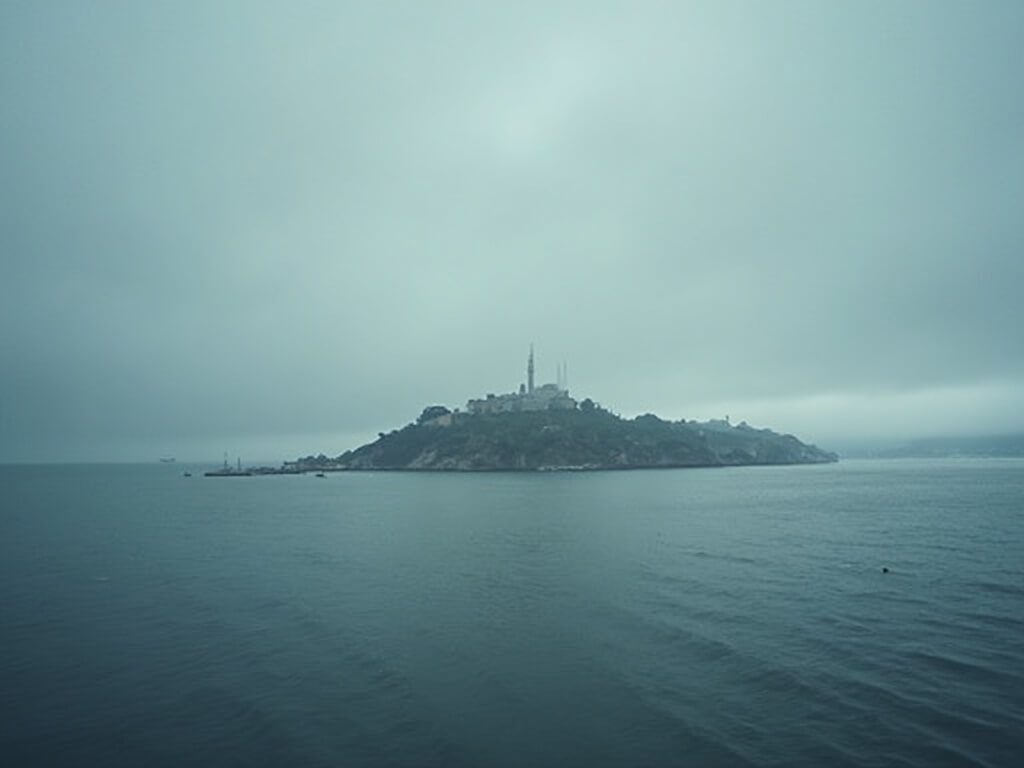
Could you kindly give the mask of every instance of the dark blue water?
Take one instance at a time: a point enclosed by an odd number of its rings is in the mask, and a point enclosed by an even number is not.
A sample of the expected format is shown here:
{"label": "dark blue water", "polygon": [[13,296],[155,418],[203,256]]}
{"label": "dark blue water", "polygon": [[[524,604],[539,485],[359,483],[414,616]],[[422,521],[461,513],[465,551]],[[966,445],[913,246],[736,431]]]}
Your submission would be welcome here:
{"label": "dark blue water", "polygon": [[554,474],[341,474],[325,477],[183,478],[181,466],[0,467],[0,764],[45,766],[705,766],[762,765],[895,766],[1019,765],[1024,754],[1024,461],[853,462],[831,466]]}

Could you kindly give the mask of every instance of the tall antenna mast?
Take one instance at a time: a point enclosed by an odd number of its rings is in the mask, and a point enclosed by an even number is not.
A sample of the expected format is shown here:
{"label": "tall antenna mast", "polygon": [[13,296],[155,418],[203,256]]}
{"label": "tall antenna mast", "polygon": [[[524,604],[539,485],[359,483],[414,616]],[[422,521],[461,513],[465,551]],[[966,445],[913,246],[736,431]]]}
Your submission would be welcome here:
{"label": "tall antenna mast", "polygon": [[533,345],[531,342],[527,370],[527,392],[532,393],[534,389],[534,352]]}

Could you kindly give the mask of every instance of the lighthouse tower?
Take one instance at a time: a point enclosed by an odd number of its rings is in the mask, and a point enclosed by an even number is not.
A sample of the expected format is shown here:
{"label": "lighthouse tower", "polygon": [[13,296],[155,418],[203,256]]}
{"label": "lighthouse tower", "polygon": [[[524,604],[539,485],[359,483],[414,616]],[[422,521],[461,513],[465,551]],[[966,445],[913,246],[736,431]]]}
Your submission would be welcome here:
{"label": "lighthouse tower", "polygon": [[528,360],[527,371],[527,393],[532,393],[534,390],[534,355],[533,344],[531,344]]}

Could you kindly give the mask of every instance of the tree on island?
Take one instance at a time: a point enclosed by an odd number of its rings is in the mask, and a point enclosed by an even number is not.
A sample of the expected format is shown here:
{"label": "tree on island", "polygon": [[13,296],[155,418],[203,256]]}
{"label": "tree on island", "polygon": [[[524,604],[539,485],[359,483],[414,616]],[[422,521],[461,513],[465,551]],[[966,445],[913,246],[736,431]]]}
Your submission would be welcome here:
{"label": "tree on island", "polygon": [[433,405],[425,408],[417,419],[416,424],[421,425],[440,417],[451,413],[450,409],[442,405]]}

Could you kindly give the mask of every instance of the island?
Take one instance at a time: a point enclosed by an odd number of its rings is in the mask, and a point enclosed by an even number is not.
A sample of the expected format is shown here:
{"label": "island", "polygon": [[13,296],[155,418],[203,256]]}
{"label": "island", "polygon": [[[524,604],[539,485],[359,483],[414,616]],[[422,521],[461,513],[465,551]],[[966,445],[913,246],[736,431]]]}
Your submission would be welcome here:
{"label": "island", "polygon": [[880,458],[1019,458],[1024,457],[1024,434],[1012,433],[1008,434],[960,436],[921,438],[897,447],[879,450],[870,455]]}
{"label": "island", "polygon": [[508,471],[609,470],[756,465],[810,464],[836,462],[838,455],[804,443],[792,435],[751,427],[744,422],[732,426],[728,418],[703,422],[680,420],[669,422],[649,413],[627,420],[587,398],[578,402],[569,395],[563,367],[559,367],[558,382],[534,386],[534,355],[531,347],[527,368],[527,381],[515,392],[470,400],[463,411],[436,404],[425,408],[415,421],[388,433],[379,432],[377,440],[334,457],[309,455],[285,466],[300,471],[385,470],[454,471]]}

